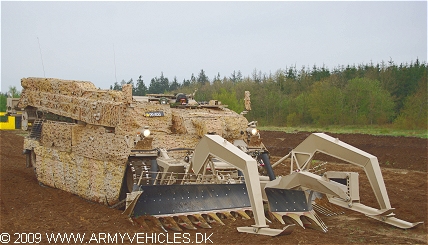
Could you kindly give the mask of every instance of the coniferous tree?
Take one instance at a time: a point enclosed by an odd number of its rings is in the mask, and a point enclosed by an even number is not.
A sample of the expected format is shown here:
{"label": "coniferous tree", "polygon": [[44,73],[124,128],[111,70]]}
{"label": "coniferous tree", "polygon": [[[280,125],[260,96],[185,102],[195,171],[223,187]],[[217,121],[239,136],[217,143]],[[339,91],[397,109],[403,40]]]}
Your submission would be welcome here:
{"label": "coniferous tree", "polygon": [[136,87],[134,89],[134,95],[138,96],[142,96],[146,95],[147,91],[148,91],[147,87],[144,82],[141,75],[140,75],[138,79],[137,80]]}
{"label": "coniferous tree", "polygon": [[[113,90],[121,90],[122,88],[123,87],[119,84],[118,83],[117,81],[116,81],[113,86]],[[124,81],[123,79],[122,81]]]}
{"label": "coniferous tree", "polygon": [[189,87],[191,84],[190,80],[183,79],[183,81],[182,86],[185,87]]}
{"label": "coniferous tree", "polygon": [[169,91],[174,91],[179,89],[180,88],[180,84],[178,82],[176,77],[174,77],[174,79],[171,84],[170,87]]}
{"label": "coniferous tree", "polygon": [[209,83],[209,79],[205,74],[204,70],[202,68],[199,74],[197,79],[197,83],[200,85],[206,85],[204,84]]}

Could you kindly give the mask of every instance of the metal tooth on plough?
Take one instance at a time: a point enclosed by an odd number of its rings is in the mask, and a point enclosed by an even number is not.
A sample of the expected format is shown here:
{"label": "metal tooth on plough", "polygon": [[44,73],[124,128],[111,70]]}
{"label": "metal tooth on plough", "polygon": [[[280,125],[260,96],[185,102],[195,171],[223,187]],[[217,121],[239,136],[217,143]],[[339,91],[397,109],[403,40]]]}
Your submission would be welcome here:
{"label": "metal tooth on plough", "polygon": [[236,221],[235,217],[229,212],[225,211],[223,211],[220,213],[228,219],[231,219],[232,221]]}
{"label": "metal tooth on plough", "polygon": [[306,196],[304,191],[296,190],[292,190],[272,188],[265,188],[266,195],[268,199],[269,207],[269,211],[271,216],[283,224],[285,224],[283,216],[285,216],[297,224],[304,228],[310,228],[327,232],[327,227],[324,223],[312,208],[311,204],[307,202]]}
{"label": "metal tooth on plough", "polygon": [[185,215],[181,215],[177,216],[177,223],[181,226],[185,228],[195,230],[197,229],[193,224],[191,220]]}
{"label": "metal tooth on plough", "polygon": [[201,214],[193,214],[192,216],[191,214],[189,219],[192,220],[192,223],[202,228],[212,228],[208,223],[202,216]]}
{"label": "metal tooth on plough", "polygon": [[243,219],[246,219],[247,220],[252,218],[244,211],[246,210],[238,210],[236,211],[235,212],[240,215]]}
{"label": "metal tooth on plough", "polygon": [[[149,230],[151,226],[147,224],[147,221],[151,223],[155,226],[165,231],[168,229],[179,232],[182,231],[181,227],[192,230],[196,230],[196,227],[205,228],[210,229],[212,223],[217,223],[221,225],[225,225],[221,219],[214,211],[209,213],[191,213],[180,215],[158,215],[154,216],[150,215],[144,215],[131,218],[134,222],[142,226],[142,228]],[[234,209],[227,211],[222,211],[221,214],[224,218],[236,221],[236,217],[230,213],[234,213],[238,215],[243,219],[252,219],[244,210],[238,210]]]}
{"label": "metal tooth on plough", "polygon": [[216,222],[217,222],[222,225],[225,225],[217,215],[218,214],[213,213],[210,213],[206,214],[207,216]]}
{"label": "metal tooth on plough", "polygon": [[[141,216],[132,218],[132,220],[143,228],[147,230],[151,229],[152,226],[162,229],[162,231],[167,232],[166,228],[164,226],[161,221],[157,218],[153,216],[145,215]],[[149,221],[153,226],[147,224],[147,221]]]}
{"label": "metal tooth on plough", "polygon": [[175,231],[179,232],[183,230],[179,227],[179,226],[171,216],[167,216],[163,217],[160,217],[159,220],[161,222],[163,226],[174,231]]}

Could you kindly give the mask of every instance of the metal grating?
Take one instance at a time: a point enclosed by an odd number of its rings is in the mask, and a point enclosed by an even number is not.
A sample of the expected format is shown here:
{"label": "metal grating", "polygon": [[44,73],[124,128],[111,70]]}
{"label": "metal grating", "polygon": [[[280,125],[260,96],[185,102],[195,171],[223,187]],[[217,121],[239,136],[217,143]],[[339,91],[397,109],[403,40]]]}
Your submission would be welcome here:
{"label": "metal grating", "polygon": [[41,136],[42,128],[43,124],[43,120],[41,119],[36,119],[33,124],[32,127],[29,138],[36,139],[36,140],[40,140]]}

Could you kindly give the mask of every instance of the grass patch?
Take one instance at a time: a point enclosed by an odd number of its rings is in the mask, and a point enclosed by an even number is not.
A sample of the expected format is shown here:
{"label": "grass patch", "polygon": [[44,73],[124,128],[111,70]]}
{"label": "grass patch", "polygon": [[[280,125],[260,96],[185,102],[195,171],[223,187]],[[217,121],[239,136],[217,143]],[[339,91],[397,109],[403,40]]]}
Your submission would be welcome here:
{"label": "grass patch", "polygon": [[341,126],[333,125],[335,126],[330,126],[320,127],[312,126],[290,127],[281,127],[269,126],[257,127],[261,130],[268,131],[280,131],[289,133],[304,132],[322,132],[326,133],[347,134],[360,134],[379,135],[396,136],[413,137],[424,138],[428,138],[428,131],[423,129],[412,130],[396,129],[389,126]]}
{"label": "grass patch", "polygon": [[7,130],[19,136],[26,137],[29,135],[30,131],[25,131],[20,129],[17,129],[13,130]]}

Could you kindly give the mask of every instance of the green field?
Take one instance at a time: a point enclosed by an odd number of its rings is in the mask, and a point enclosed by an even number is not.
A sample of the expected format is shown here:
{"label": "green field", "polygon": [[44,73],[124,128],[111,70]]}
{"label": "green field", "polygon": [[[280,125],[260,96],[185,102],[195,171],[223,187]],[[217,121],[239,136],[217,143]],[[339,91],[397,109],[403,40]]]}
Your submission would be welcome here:
{"label": "green field", "polygon": [[420,130],[422,129],[414,130],[410,130],[398,129],[386,126],[380,127],[382,126],[336,126],[316,127],[312,126],[290,127],[281,127],[268,126],[264,127],[257,127],[263,131],[281,131],[289,133],[298,132],[323,132],[327,133],[350,134],[364,134],[377,135],[400,136],[409,137],[428,138],[428,130]]}

